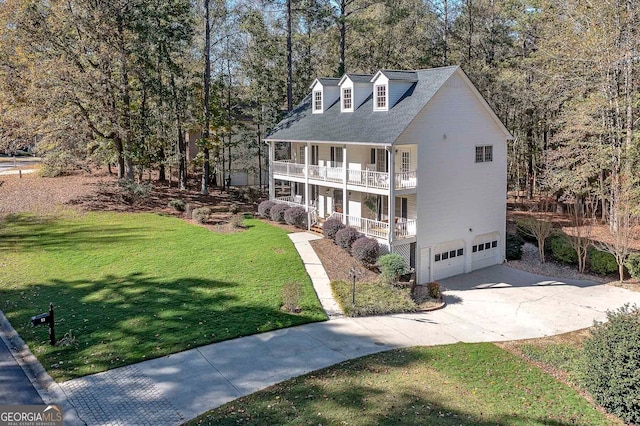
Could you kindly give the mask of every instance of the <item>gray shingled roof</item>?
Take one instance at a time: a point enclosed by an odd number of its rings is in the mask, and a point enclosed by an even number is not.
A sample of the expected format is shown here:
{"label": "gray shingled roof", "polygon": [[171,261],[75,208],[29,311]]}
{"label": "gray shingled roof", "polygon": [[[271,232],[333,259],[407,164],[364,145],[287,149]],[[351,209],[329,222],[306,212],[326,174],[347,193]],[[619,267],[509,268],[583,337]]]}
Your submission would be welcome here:
{"label": "gray shingled roof", "polygon": [[324,86],[334,86],[338,85],[339,81],[339,79],[338,78],[320,77],[316,79]]}
{"label": "gray shingled roof", "polygon": [[408,71],[386,70],[379,71],[384,75],[390,80],[400,80],[414,82],[418,81],[418,77],[416,71]]}
{"label": "gray shingled roof", "polygon": [[277,141],[355,142],[388,144],[394,142],[446,81],[459,67],[454,66],[415,71],[417,82],[412,85],[401,99],[388,111],[373,111],[373,99],[372,95],[352,113],[341,113],[339,100],[335,102],[322,114],[313,114],[311,110],[311,95],[307,96],[286,118],[281,121],[266,139]]}
{"label": "gray shingled roof", "polygon": [[369,74],[353,74],[347,73],[346,75],[355,83],[368,83],[370,82],[373,75]]}

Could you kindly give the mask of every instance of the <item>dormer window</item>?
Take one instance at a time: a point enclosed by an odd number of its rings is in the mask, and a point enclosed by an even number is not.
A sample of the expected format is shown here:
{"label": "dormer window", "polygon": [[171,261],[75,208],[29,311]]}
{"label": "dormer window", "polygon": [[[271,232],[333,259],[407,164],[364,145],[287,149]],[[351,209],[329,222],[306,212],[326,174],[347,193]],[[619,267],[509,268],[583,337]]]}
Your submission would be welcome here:
{"label": "dormer window", "polygon": [[350,88],[344,88],[342,91],[342,109],[346,111],[352,111],[353,105],[352,89]]}
{"label": "dormer window", "polygon": [[387,106],[387,86],[385,85],[377,85],[375,89],[376,101],[375,105],[377,110],[386,110]]}
{"label": "dormer window", "polygon": [[314,91],[313,96],[313,111],[316,112],[321,112],[323,111],[322,102],[322,91],[318,90],[319,91]]}

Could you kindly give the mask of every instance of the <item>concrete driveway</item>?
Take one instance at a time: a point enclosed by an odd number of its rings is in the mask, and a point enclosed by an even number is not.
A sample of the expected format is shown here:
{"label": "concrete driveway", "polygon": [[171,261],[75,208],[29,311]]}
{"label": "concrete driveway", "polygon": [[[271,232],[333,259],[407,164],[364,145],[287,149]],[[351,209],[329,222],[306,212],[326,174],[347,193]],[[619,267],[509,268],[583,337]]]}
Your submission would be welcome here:
{"label": "concrete driveway", "polygon": [[[566,282],[515,270],[505,266],[497,266],[466,275],[443,280],[442,284],[452,289],[446,292],[448,307],[434,312],[358,318],[339,318],[225,341],[156,359],[65,382],[59,386],[86,424],[138,424],[142,418],[149,424],[179,424],[219,405],[286,379],[349,359],[394,348],[421,345],[436,345],[460,342],[487,342],[539,337],[566,332],[590,326],[594,320],[604,320],[606,310],[616,308],[628,302],[640,303],[640,294],[620,288],[581,281]],[[318,274],[310,274],[315,286]],[[301,250],[301,256],[307,265],[307,256]]]}

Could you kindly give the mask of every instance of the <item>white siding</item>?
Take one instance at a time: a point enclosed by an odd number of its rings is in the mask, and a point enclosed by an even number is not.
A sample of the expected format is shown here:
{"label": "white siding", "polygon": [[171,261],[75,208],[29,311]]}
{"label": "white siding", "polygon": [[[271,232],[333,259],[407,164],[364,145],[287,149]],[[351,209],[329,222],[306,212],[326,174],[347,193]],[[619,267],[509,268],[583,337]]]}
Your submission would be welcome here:
{"label": "white siding", "polygon": [[[418,143],[418,182],[417,205],[418,216],[417,231],[418,251],[426,247],[433,247],[445,242],[459,239],[465,241],[465,254],[471,253],[472,242],[475,236],[497,231],[500,237],[499,252],[503,257],[506,216],[506,136],[483,105],[466,85],[457,87],[443,87],[396,141],[398,145]],[[475,145],[493,145],[493,162],[475,163]],[[471,271],[471,256],[465,256],[465,272]],[[419,283],[428,282],[429,277],[419,276]],[[428,270],[419,266],[420,271]]]}
{"label": "white siding", "polygon": [[369,83],[354,83],[354,105],[355,109],[361,106],[364,102],[372,93],[372,85]]}
{"label": "white siding", "polygon": [[323,103],[323,110],[326,111],[330,107],[337,101],[339,100],[340,94],[340,90],[338,86],[324,86]]}
{"label": "white siding", "polygon": [[397,81],[390,81],[388,85],[388,109],[392,108],[407,91],[411,87],[413,83]]}

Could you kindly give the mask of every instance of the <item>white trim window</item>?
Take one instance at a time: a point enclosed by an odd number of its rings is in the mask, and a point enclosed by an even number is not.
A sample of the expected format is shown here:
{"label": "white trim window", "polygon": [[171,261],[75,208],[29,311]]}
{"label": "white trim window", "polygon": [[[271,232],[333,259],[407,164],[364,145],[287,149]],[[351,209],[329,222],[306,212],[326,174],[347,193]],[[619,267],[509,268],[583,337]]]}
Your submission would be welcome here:
{"label": "white trim window", "polygon": [[493,160],[493,145],[483,145],[481,146],[475,146],[475,163],[492,162]]}
{"label": "white trim window", "polygon": [[353,111],[353,99],[352,95],[353,93],[351,88],[343,88],[342,91],[342,107],[343,111]]}
{"label": "white trim window", "polygon": [[323,105],[322,92],[321,90],[317,90],[313,92],[313,112],[316,113],[321,113],[323,110]]}
{"label": "white trim window", "polygon": [[383,84],[381,85],[375,85],[375,103],[374,105],[376,110],[387,110],[387,86]]}
{"label": "white trim window", "polygon": [[402,151],[401,152],[401,157],[400,172],[403,173],[409,173],[411,168],[410,166],[411,162],[410,155],[410,151],[404,150]]}

